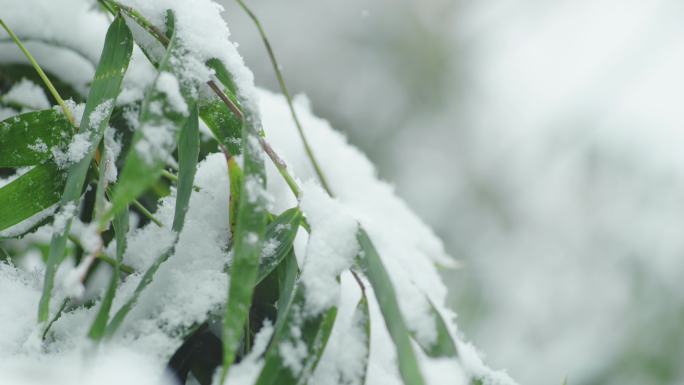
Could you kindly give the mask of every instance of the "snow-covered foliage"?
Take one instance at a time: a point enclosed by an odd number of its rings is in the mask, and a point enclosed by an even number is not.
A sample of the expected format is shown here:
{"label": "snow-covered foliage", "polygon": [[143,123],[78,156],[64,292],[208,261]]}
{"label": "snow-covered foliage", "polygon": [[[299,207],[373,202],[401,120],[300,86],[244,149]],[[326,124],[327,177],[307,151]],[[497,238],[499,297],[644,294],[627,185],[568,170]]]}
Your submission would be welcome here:
{"label": "snow-covered foliage", "polygon": [[[0,86],[4,122],[0,129],[2,180],[0,192],[0,353],[0,383],[18,385],[39,383],[74,384],[224,383],[235,384],[299,383],[318,384],[516,384],[504,373],[490,370],[457,330],[454,314],[445,306],[446,292],[436,267],[453,265],[440,240],[394,193],[391,185],[379,180],[371,162],[326,122],[312,114],[308,101],[301,96],[293,103],[314,154],[307,154],[285,97],[257,89],[233,42],[219,6],[210,0],[112,1],[0,0],[1,17],[18,35],[52,79],[58,92],[49,93],[60,105],[51,108],[38,77],[25,79],[27,61],[6,34],[0,35],[0,68],[7,69]],[[319,185],[315,161],[330,184],[329,191]],[[16,136],[14,130],[28,126],[37,138]],[[209,348],[223,340],[223,354]]]}

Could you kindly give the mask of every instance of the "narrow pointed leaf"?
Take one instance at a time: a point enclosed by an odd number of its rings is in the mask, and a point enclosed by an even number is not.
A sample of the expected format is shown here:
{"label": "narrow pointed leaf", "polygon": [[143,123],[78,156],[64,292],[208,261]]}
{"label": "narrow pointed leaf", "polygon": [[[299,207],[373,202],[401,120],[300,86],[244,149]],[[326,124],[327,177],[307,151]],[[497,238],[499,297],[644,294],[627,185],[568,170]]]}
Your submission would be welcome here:
{"label": "narrow pointed leaf", "polygon": [[[121,84],[132,54],[133,42],[131,33],[122,17],[118,16],[111,24],[107,32],[103,49],[88,96],[81,123],[79,135],[83,135],[89,144],[87,149],[79,161],[70,166],[64,191],[59,204],[63,207],[69,204],[78,202],[85,182],[87,173],[98,145],[108,124],[114,103],[121,89]],[[66,242],[71,219],[67,219],[66,230],[60,233],[53,234],[45,274],[45,279],[42,296],[40,301],[38,321],[43,323],[47,322],[49,317],[49,305],[51,293],[54,283],[54,275],[58,266],[64,257]]]}
{"label": "narrow pointed leaf", "polygon": [[190,198],[192,192],[199,148],[199,140],[197,108],[193,106],[190,118],[186,120],[186,124],[181,130],[179,145],[179,178],[174,217],[172,228],[176,235],[171,247],[159,256],[144,274],[134,292],[113,317],[105,332],[106,337],[111,338],[122,324],[127,315],[137,303],[140,296],[147,286],[152,282],[159,267],[174,254],[179,235],[183,227],[185,215],[187,211]]}
{"label": "narrow pointed leaf", "polygon": [[415,353],[411,344],[410,334],[400,310],[395,290],[381,259],[364,229],[358,229],[357,238],[363,254],[358,260],[373,288],[387,328],[395,345],[397,353],[399,370],[405,385],[420,385],[424,382]]}
{"label": "narrow pointed leaf", "polygon": [[190,116],[181,130],[178,145],[178,150],[179,168],[174,219],[172,229],[177,232],[181,231],[185,220],[185,216],[188,209],[191,194],[193,190],[195,176],[199,153],[199,127],[197,106],[193,105],[190,110]]}
{"label": "narrow pointed leaf", "polygon": [[[318,315],[308,315],[304,309],[305,303],[304,285],[298,284],[292,302],[288,307],[284,321],[280,327],[276,329],[272,343],[265,356],[265,363],[255,385],[302,385],[306,384],[314,371],[326,346],[337,315],[337,307],[332,307]],[[300,356],[289,357],[286,361],[285,357],[292,354],[294,349],[307,352]]]}
{"label": "narrow pointed leaf", "polygon": [[302,218],[301,211],[297,208],[292,208],[284,212],[268,225],[264,239],[264,247],[262,250],[261,261],[259,268],[257,279],[257,284],[274,271],[291,250],[295,238]]}
{"label": "narrow pointed leaf", "polygon": [[[223,101],[215,98],[202,100],[200,104],[200,114],[204,122],[212,132],[217,141],[227,149],[231,155],[239,155],[241,152],[241,129],[242,123],[240,118],[235,116],[228,108]],[[236,105],[237,101],[234,96],[227,94]]]}
{"label": "narrow pointed leaf", "polygon": [[[140,115],[140,127],[135,133],[127,156],[125,164],[113,193],[112,206],[101,220],[101,225],[122,210],[158,181],[166,162],[176,147],[179,131],[189,119],[191,110],[195,104],[196,86],[190,81],[183,81],[182,73],[181,57],[187,53],[178,40],[174,31],[167,47],[165,55],[158,67],[159,71],[152,87],[147,90]],[[173,13],[169,12],[168,16],[172,21]]]}
{"label": "narrow pointed leaf", "polygon": [[127,246],[127,240],[126,236],[128,231],[129,221],[129,214],[128,210],[123,210],[120,214],[115,217],[113,221],[113,226],[115,234],[116,244],[116,260],[113,266],[113,270],[107,290],[104,295],[97,316],[90,329],[88,336],[92,339],[97,341],[103,337],[108,320],[111,307],[121,276],[121,265],[123,261],[123,257]]}
{"label": "narrow pointed leaf", "polygon": [[35,167],[0,189],[0,231],[16,224],[52,206],[57,203],[63,190],[67,172],[60,170],[52,163],[46,163]]}
{"label": "narrow pointed leaf", "polygon": [[49,109],[21,114],[6,119],[0,123],[0,167],[19,167],[35,165],[52,158],[51,149],[55,147],[62,148],[69,142],[73,128],[69,122],[59,110]]}
{"label": "narrow pointed leaf", "polygon": [[366,348],[365,356],[361,358],[363,361],[363,369],[357,384],[362,385],[366,383],[366,379],[369,360],[370,346],[370,335],[371,331],[370,326],[370,319],[368,301],[365,292],[362,292],[362,297],[357,305],[352,321],[358,323],[353,327],[360,327],[362,331],[363,342]]}
{"label": "narrow pointed leaf", "polygon": [[230,270],[230,279],[228,297],[224,319],[223,341],[224,347],[224,356],[221,381],[225,381],[228,369],[233,362],[243,336],[245,323],[247,320],[257,277],[267,217],[265,190],[266,178],[262,151],[258,143],[259,122],[257,116],[247,116],[244,122],[242,133],[243,165],[243,174],[237,211],[237,220],[235,232],[233,236],[233,258]]}
{"label": "narrow pointed leaf", "polygon": [[440,357],[457,357],[458,353],[457,348],[453,339],[450,334],[446,323],[431,301],[430,301],[430,313],[435,321],[435,325],[437,332],[437,339],[433,344],[428,346],[424,344],[418,339],[414,338],[419,344],[423,350],[428,356],[437,358]]}
{"label": "narrow pointed leaf", "polygon": [[275,328],[276,331],[280,330],[286,319],[287,315],[287,310],[294,296],[299,270],[296,257],[292,247],[278,266],[276,272],[278,275],[278,289],[277,316]]}
{"label": "narrow pointed leaf", "polygon": [[243,174],[241,169],[233,156],[229,156],[227,163],[230,182],[229,213],[230,229],[231,234],[235,234],[240,193],[240,189],[242,184],[242,180]]}
{"label": "narrow pointed leaf", "polygon": [[[203,120],[211,130],[217,140],[221,144],[228,150],[231,155],[239,155],[242,150],[240,145],[241,141],[241,134],[242,120],[231,111],[223,101],[214,97],[201,101],[200,114]],[[222,91],[231,102],[238,108],[242,110],[240,103],[237,97],[237,89],[230,74],[220,60],[214,58],[207,61],[207,66],[214,70],[215,76],[223,86]]]}

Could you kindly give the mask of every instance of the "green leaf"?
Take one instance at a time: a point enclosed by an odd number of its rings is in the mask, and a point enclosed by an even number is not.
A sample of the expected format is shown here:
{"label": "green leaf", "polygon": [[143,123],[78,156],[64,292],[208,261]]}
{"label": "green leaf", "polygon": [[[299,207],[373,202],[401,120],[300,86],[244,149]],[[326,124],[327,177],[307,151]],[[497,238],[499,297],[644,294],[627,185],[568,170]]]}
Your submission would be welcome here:
{"label": "green leaf", "polygon": [[206,62],[207,66],[214,70],[214,73],[216,77],[226,89],[229,93],[229,95],[237,95],[237,89],[232,77],[228,71],[220,60],[215,58],[211,58]]}
{"label": "green leaf", "polygon": [[[83,116],[81,120],[81,129],[78,135],[85,134],[90,145],[88,149],[78,162],[70,166],[64,191],[61,197],[60,206],[63,207],[71,203],[75,203],[79,200],[86,178],[88,170],[98,145],[108,124],[114,102],[120,91],[123,78],[131,58],[133,45],[132,35],[122,16],[118,16],[111,24],[107,32],[103,49],[88,96]],[[54,283],[54,275],[58,266],[64,257],[66,242],[72,218],[67,218],[65,231],[53,234],[45,274],[45,279],[42,296],[40,301],[38,320],[42,323],[47,322],[49,317],[49,305],[51,293]]]}
{"label": "green leaf", "polygon": [[236,228],[233,237],[233,257],[230,269],[230,280],[223,332],[224,356],[221,383],[225,380],[229,368],[234,360],[242,338],[252,299],[253,291],[256,282],[267,217],[265,194],[265,186],[266,178],[263,158],[263,154],[258,144],[258,121],[255,117],[246,119],[243,128],[242,136],[243,158],[243,175],[238,203]]}
{"label": "green leaf", "polygon": [[[201,101],[200,110],[200,114],[204,122],[210,129],[219,143],[226,148],[231,155],[238,155],[242,152],[241,145],[241,135],[242,119],[231,111],[222,100],[213,97]],[[222,91],[231,102],[238,108],[242,110],[240,103],[237,97],[237,89],[230,74],[220,60],[213,58],[206,62],[207,66],[214,70],[215,76],[223,86]]]}
{"label": "green leaf", "polygon": [[458,353],[456,345],[448,329],[445,321],[432,302],[428,299],[430,306],[430,313],[435,321],[435,325],[437,332],[437,340],[430,346],[424,345],[419,339],[414,338],[419,344],[425,353],[429,356],[434,358],[445,357],[457,357]]}
{"label": "green leaf", "polygon": [[[296,236],[302,217],[301,211],[296,207],[287,210],[278,216],[274,221],[269,224],[265,234],[264,246],[261,257],[261,262],[257,277],[257,284],[272,272],[279,265],[292,249],[292,245]],[[268,256],[263,253],[268,251]]]}
{"label": "green leaf", "polygon": [[278,276],[278,290],[277,315],[275,330],[277,331],[281,329],[287,317],[287,310],[294,296],[299,269],[293,247],[291,248],[288,253],[278,266],[276,272]]}
{"label": "green leaf", "polygon": [[[161,176],[166,160],[175,148],[179,129],[184,126],[190,117],[190,111],[195,104],[195,97],[196,91],[192,82],[182,81],[181,70],[182,56],[187,54],[186,50],[181,46],[174,30],[164,57],[159,65],[159,71],[152,87],[147,90],[140,114],[140,127],[135,133],[122,171],[112,197],[112,206],[100,221],[102,226],[117,213],[121,211],[156,183]],[[165,91],[169,81],[174,81],[178,83],[180,93],[188,111],[178,110],[177,102],[173,96],[169,96]],[[168,12],[168,16],[172,21],[174,13]]]}
{"label": "green leaf", "polygon": [[179,143],[179,179],[174,218],[172,228],[176,234],[171,247],[159,256],[144,274],[134,292],[114,316],[105,331],[105,336],[110,339],[122,324],[126,316],[135,305],[145,288],[152,282],[157,270],[170,256],[174,254],[179,235],[182,229],[190,198],[192,192],[199,148],[199,137],[197,107],[193,106],[190,117],[181,131],[181,139]]}
{"label": "green leaf", "polygon": [[[306,384],[313,373],[325,348],[337,315],[337,307],[332,307],[318,315],[312,316],[307,314],[304,308],[305,302],[304,285],[298,284],[292,302],[288,307],[282,326],[276,329],[272,343],[265,356],[265,363],[255,385],[301,385]],[[295,364],[284,361],[283,356],[290,349],[305,347],[307,353],[301,357],[291,357],[295,359],[302,358]]]}
{"label": "green leaf", "polygon": [[190,116],[181,130],[178,142],[178,156],[179,168],[174,219],[172,229],[177,232],[181,231],[184,223],[189,204],[190,198],[194,185],[194,180],[199,153],[199,132],[198,113],[197,106],[193,105],[190,109]]}
{"label": "green leaf", "polygon": [[35,165],[51,158],[52,154],[50,150],[54,147],[64,147],[70,140],[73,127],[60,111],[53,109],[25,113],[5,119],[0,124],[0,167],[19,167]]}
{"label": "green leaf", "polygon": [[353,318],[353,322],[357,322],[356,327],[361,327],[363,332],[364,344],[366,347],[366,352],[365,356],[361,358],[363,361],[363,370],[358,382],[358,384],[365,384],[366,382],[367,371],[369,359],[370,347],[370,335],[371,331],[370,326],[370,319],[368,301],[365,291],[362,291],[362,297],[357,305]]}
{"label": "green leaf", "polygon": [[230,182],[229,212],[230,230],[231,234],[235,234],[240,193],[240,190],[242,183],[243,174],[241,169],[232,155],[228,157],[227,164]]}
{"label": "green leaf", "polygon": [[58,202],[66,180],[66,172],[59,169],[52,163],[46,163],[35,167],[0,189],[0,230],[3,230],[20,222],[50,207]]}
{"label": "green leaf", "polygon": [[151,283],[156,272],[159,268],[175,251],[175,246],[178,239],[177,234],[171,247],[156,259],[150,267],[145,272],[132,295],[121,307],[112,318],[110,322],[107,326],[104,332],[104,337],[108,339],[112,338],[123,322],[127,315],[137,303],[140,296],[146,287]]}
{"label": "green leaf", "polygon": [[395,345],[397,353],[399,370],[405,385],[420,385],[424,382],[411,342],[410,334],[400,310],[395,290],[389,276],[382,263],[381,259],[366,232],[361,227],[356,235],[362,252],[358,260],[373,288],[387,328]]}
{"label": "green leaf", "polygon": [[[242,124],[241,119],[233,114],[228,108],[223,101],[215,98],[202,100],[200,104],[200,114],[204,122],[211,131],[219,143],[225,147],[231,155],[239,155],[241,152],[241,128]],[[238,101],[231,94],[227,94],[236,105]]]}
{"label": "green leaf", "polygon": [[124,210],[113,219],[113,226],[115,234],[116,244],[116,259],[113,270],[107,290],[104,295],[97,315],[95,320],[91,326],[88,336],[95,341],[100,340],[104,334],[108,320],[109,314],[116,292],[120,278],[122,260],[127,246],[127,240],[126,236],[128,231],[129,221],[129,214],[128,210]]}

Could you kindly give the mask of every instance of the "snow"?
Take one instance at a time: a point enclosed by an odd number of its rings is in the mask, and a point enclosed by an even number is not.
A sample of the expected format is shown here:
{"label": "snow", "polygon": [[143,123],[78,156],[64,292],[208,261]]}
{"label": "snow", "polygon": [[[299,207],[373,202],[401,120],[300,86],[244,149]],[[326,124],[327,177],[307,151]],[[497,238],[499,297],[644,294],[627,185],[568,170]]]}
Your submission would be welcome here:
{"label": "snow", "polygon": [[66,153],[66,165],[76,163],[82,159],[86,154],[91,147],[91,143],[89,139],[90,133],[88,132],[81,132],[73,136]]}
{"label": "snow", "polygon": [[[293,309],[295,319],[291,339],[279,346],[284,363],[295,373],[301,372],[308,349],[299,336],[301,322],[336,305],[339,315],[313,381],[319,385],[359,384],[365,362],[359,358],[369,354],[367,384],[401,384],[394,348],[370,284],[366,283],[371,322],[370,351],[355,307],[362,294],[349,269],[360,250],[356,237],[360,224],[371,237],[398,293],[402,313],[409,327],[423,344],[436,341],[435,319],[430,315],[428,298],[444,315],[446,291],[435,265],[449,265],[451,261],[435,234],[395,195],[392,186],[378,179],[372,163],[326,122],[313,115],[307,99],[297,97],[296,105],[306,133],[336,196],[332,198],[319,186],[283,97],[254,88],[252,73],[246,68],[233,43],[220,6],[209,0],[186,1],[176,0],[124,0],[161,27],[167,9],[175,10],[177,34],[187,54],[174,59],[174,74],[162,72],[152,86],[150,67],[136,53],[124,83],[125,93],[117,103],[124,104],[139,100],[148,86],[163,93],[174,111],[186,116],[190,113],[179,87],[212,79],[204,61],[219,58],[233,74],[248,111],[259,113],[268,139],[301,185],[301,197],[298,202],[271,163],[267,161],[267,180],[247,176],[244,183],[251,203],[261,203],[274,213],[299,205],[311,229],[310,235],[300,231],[295,242],[305,300],[303,307]],[[231,263],[228,208],[230,184],[223,154],[210,154],[198,164],[195,184],[201,189],[192,193],[182,232],[171,231],[177,191],[159,200],[155,216],[163,225],[131,226],[124,262],[135,270],[120,283],[111,312],[116,312],[131,296],[144,274],[160,255],[174,250],[144,291],[114,338],[98,348],[88,342],[83,328],[94,319],[100,298],[92,296],[95,306],[70,308],[52,327],[48,341],[42,342],[35,320],[44,266],[33,245],[49,242],[49,234],[69,231],[80,239],[87,254],[78,267],[71,256],[58,268],[52,314],[65,296],[88,298],[88,292],[101,293],[107,279],[82,286],[82,275],[103,245],[95,226],[74,221],[70,230],[68,224],[78,211],[78,205],[70,203],[55,213],[53,223],[13,244],[26,261],[22,269],[0,262],[0,292],[13,294],[0,297],[0,383],[31,384],[49,379],[55,384],[157,383],[168,359],[182,343],[184,334],[224,307],[229,281],[224,268]],[[65,80],[86,92],[93,64],[98,59],[108,19],[85,2],[66,0],[58,12],[49,0],[20,1],[1,0],[5,19],[25,36],[62,43],[67,49],[46,67],[58,73],[71,73]],[[417,351],[421,366],[429,372],[428,383],[467,384],[466,374],[480,375],[497,384],[515,384],[503,374],[488,370],[470,346],[459,340],[465,359],[432,359]],[[115,103],[107,99],[87,117],[88,126],[75,135],[67,147],[47,149],[44,143],[31,144],[40,151],[50,150],[60,168],[79,161],[92,145],[87,134],[105,121]],[[144,137],[134,148],[147,160],[171,160],[177,128],[164,120],[139,127]],[[273,333],[273,324],[266,322],[256,337],[253,351],[231,370],[230,378],[240,385],[252,383],[263,364],[262,355]],[[105,179],[111,183],[117,179],[115,162],[121,150],[120,139],[110,127],[105,127]],[[31,84],[21,84],[14,92],[15,99],[30,94],[34,101],[40,99]],[[256,157],[264,157],[256,135],[247,141]],[[84,105],[68,104],[80,126]],[[261,258],[270,258],[278,243],[267,241]],[[54,52],[36,47],[41,63]],[[129,109],[124,115],[135,125],[137,110]],[[18,53],[2,48],[0,62]],[[86,29],[88,34],[63,27],[64,23]],[[457,335],[453,319],[446,317],[452,334]],[[152,105],[151,112],[162,114],[162,104]],[[258,242],[257,234],[247,233],[247,242]],[[77,56],[79,65],[67,67],[65,63]],[[111,242],[104,252],[111,256],[116,247]],[[29,221],[52,214],[46,210]]]}
{"label": "snow", "polygon": [[[128,316],[116,341],[135,348],[154,356],[167,359],[181,343],[179,331],[205,319],[208,313],[216,310],[225,302],[228,282],[223,270],[227,260],[225,248],[230,238],[227,203],[229,183],[223,154],[212,154],[199,164],[195,182],[201,191],[192,193],[184,227],[180,235],[173,255],[161,266],[152,282],[143,293],[133,311]],[[151,224],[130,233],[128,247],[123,261],[139,271],[144,271],[154,259],[170,246],[176,236],[171,230],[175,200],[173,195],[163,199],[155,215],[163,224],[164,228]],[[120,293],[115,300],[113,308],[117,310],[139,282],[140,274],[133,274],[122,284]]]}
{"label": "snow", "polygon": [[31,327],[36,324],[37,319],[34,304],[37,304],[40,296],[41,279],[39,275],[24,272],[4,262],[0,262],[0,289],[2,293],[11,293],[11,295],[0,295],[0,321],[3,325],[0,329],[0,363],[10,358],[17,352],[21,350],[22,346],[31,333]]}
{"label": "snow", "polygon": [[[368,233],[380,255],[397,292],[401,310],[409,327],[425,342],[431,342],[436,337],[435,320],[429,312],[426,295],[441,314],[450,314],[445,305],[446,289],[437,271],[436,264],[449,266],[453,263],[447,255],[441,242],[434,234],[395,194],[391,186],[377,178],[375,169],[365,156],[348,144],[343,136],[332,129],[327,122],[314,116],[306,99],[297,98],[295,106],[306,134],[337,198],[334,202],[344,214],[357,220]],[[289,112],[283,96],[261,91],[260,98],[263,127],[272,146],[286,161],[290,170],[295,170],[297,178],[305,181],[317,179],[300,141],[292,138],[297,138],[297,129],[289,117]],[[383,322],[371,322],[371,355],[367,384],[402,383],[394,366],[396,358],[389,335]],[[275,209],[280,210],[291,206],[295,202],[286,184],[279,178],[277,169],[268,163],[269,192],[275,197]],[[382,316],[377,308],[372,289],[367,285],[372,320],[382,320]],[[448,366],[452,364],[434,363],[430,358],[424,358],[422,365]],[[323,297],[328,299],[329,292],[324,290],[324,295],[312,294],[314,298]],[[306,258],[301,276],[303,281],[306,273]],[[511,380],[501,384],[516,384]],[[306,195],[305,191],[302,207],[305,213],[304,202]],[[322,215],[328,222],[334,220]],[[310,242],[306,249],[308,258]],[[324,193],[319,189],[318,197]]]}
{"label": "snow", "polygon": [[161,71],[156,82],[156,87],[160,92],[164,93],[172,109],[184,116],[188,116],[189,112],[188,107],[182,95],[181,96],[178,80],[174,75],[166,71]]}
{"label": "snow", "polygon": [[306,289],[306,313],[313,315],[317,315],[336,304],[339,293],[339,285],[337,278],[341,273],[350,267],[359,249],[356,237],[358,226],[355,220],[347,214],[341,204],[328,196],[319,185],[312,183],[307,183],[302,186],[302,195],[300,206],[311,227],[304,263],[302,268],[301,281]]}
{"label": "snow", "polygon": [[61,207],[59,211],[55,214],[54,219],[52,225],[52,231],[57,234],[63,234],[67,230],[67,226],[70,221],[74,218],[77,209],[75,204],[72,202],[70,202],[65,205]]}
{"label": "snow", "polygon": [[44,141],[43,142],[40,138],[38,139],[37,139],[35,143],[28,146],[28,148],[32,150],[37,152],[44,153],[48,152],[48,148]]}
{"label": "snow", "polygon": [[245,99],[243,103],[251,110],[256,111],[258,101],[252,72],[247,68],[235,45],[228,39],[231,35],[225,20],[220,16],[224,9],[221,5],[209,0],[184,1],[180,0],[159,0],[154,2],[143,0],[125,0],[121,2],[138,10],[156,25],[165,25],[166,10],[170,9],[174,11],[176,26],[176,33],[184,48],[189,50],[191,54],[185,56],[197,58],[200,63],[184,63],[183,67],[189,72],[181,77],[205,81],[209,80],[209,71],[201,64],[212,58],[218,58],[233,75],[236,86]]}
{"label": "snow", "polygon": [[111,113],[114,104],[112,99],[109,99],[102,102],[98,105],[95,108],[90,114],[88,119],[90,128],[92,130],[97,130],[104,120],[108,118]]}
{"label": "snow", "polygon": [[114,128],[109,127],[105,130],[104,139],[105,146],[104,157],[106,164],[104,175],[108,183],[113,183],[117,180],[118,174],[118,170],[115,163],[121,153],[122,147],[121,141],[116,138],[116,134]]}
{"label": "snow", "polygon": [[361,313],[355,312],[358,302],[361,298],[360,290],[355,280],[348,271],[341,274],[341,294],[336,321],[323,354],[310,382],[320,385],[334,385],[338,384],[351,385],[362,385],[361,378],[366,360],[361,359],[369,354],[363,330],[363,320]]}
{"label": "snow", "polygon": [[[251,350],[238,364],[232,366],[225,383],[234,384],[251,384],[255,382],[263,365],[263,358],[261,358],[267,347],[274,332],[274,328],[270,320],[266,320],[254,338],[254,343]],[[216,378],[213,383],[217,384],[220,379]],[[217,371],[217,377],[221,373]]]}
{"label": "snow", "polygon": [[50,104],[42,88],[28,79],[22,79],[14,85],[7,93],[3,95],[1,99],[6,102],[10,102],[18,104],[28,109],[37,110],[46,109],[50,108]]}

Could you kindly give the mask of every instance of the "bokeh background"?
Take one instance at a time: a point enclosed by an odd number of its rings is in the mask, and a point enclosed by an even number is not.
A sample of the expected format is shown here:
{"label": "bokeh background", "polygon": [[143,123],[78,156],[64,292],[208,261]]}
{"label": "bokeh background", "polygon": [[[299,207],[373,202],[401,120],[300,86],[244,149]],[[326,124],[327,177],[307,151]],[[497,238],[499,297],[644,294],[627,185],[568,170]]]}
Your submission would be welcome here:
{"label": "bokeh background", "polygon": [[[684,22],[684,1],[670,0],[250,0],[274,46],[291,91],[309,95],[314,111],[342,131],[376,163],[380,176],[396,185],[396,190],[443,239],[451,255],[460,260],[462,268],[444,272],[461,331],[484,352],[491,367],[504,368],[523,385],[571,384],[575,385],[684,384]],[[223,1],[234,38],[260,86],[277,90],[276,80],[254,26],[232,1]]]}

